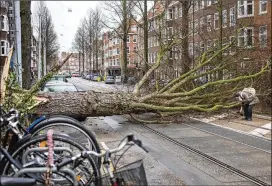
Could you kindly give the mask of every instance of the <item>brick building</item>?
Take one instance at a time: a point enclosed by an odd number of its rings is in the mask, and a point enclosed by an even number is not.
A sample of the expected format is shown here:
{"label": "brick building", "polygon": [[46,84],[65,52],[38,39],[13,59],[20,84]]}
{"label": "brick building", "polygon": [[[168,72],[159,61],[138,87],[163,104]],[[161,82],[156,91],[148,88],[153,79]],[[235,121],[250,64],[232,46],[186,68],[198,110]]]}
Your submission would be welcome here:
{"label": "brick building", "polygon": [[[79,67],[81,71],[80,72],[82,72],[83,68],[81,63],[81,67],[79,64],[79,53],[73,53],[73,54],[68,60],[62,67],[60,71],[63,72],[68,72],[70,73],[75,72],[79,72],[79,71]],[[65,52],[62,52],[60,57],[60,61],[62,61],[67,57],[69,53]],[[82,56],[81,54],[81,58],[82,60]]]}
{"label": "brick building", "polygon": [[[119,36],[113,31],[110,31],[103,34],[103,52],[105,75],[121,76],[121,62],[123,54],[122,53],[123,43]],[[135,74],[136,66],[138,62],[137,59],[138,59],[136,54],[137,50],[137,26],[135,22],[131,22],[130,29],[128,33],[127,44],[127,49],[128,59],[127,63],[128,73],[129,76],[134,76]]]}
{"label": "brick building", "polygon": [[[229,50],[224,52],[222,56],[227,56],[234,50],[239,51],[239,60],[258,60],[258,62],[267,60],[268,55],[271,55],[271,1],[261,0],[218,0],[203,0],[201,1],[192,1],[189,11],[189,44],[188,48],[192,63],[194,65],[196,58],[203,52],[219,45],[224,46],[236,38],[237,40],[234,47]],[[168,0],[159,2],[150,11],[148,16],[149,24],[149,34],[148,49],[149,55],[148,60],[149,64],[155,63],[159,47],[158,42],[152,33],[157,29],[158,22],[156,18],[160,17],[160,24],[165,26],[160,31],[162,36],[165,35],[161,40],[170,39],[173,37],[180,37],[181,33],[180,30],[184,29],[182,22],[182,12],[181,3],[177,1]],[[175,46],[168,54],[167,64],[162,63],[162,68],[154,74],[152,78],[157,77],[166,79],[170,79],[179,76],[182,70],[181,67],[182,60],[180,46]],[[143,49],[143,29],[139,29],[139,49]],[[209,79],[212,77],[205,77]],[[162,5],[164,6],[158,9]]]}
{"label": "brick building", "polygon": [[0,74],[2,73],[2,69],[6,58],[8,55],[9,50],[10,46],[9,39],[9,22],[8,18],[9,2],[7,1],[0,1]]}

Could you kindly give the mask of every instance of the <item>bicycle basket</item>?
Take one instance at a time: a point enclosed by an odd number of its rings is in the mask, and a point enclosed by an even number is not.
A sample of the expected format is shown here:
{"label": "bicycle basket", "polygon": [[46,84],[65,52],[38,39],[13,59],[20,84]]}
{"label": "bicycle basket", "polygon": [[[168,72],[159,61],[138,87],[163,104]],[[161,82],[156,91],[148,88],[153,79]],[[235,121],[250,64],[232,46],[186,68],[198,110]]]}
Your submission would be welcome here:
{"label": "bicycle basket", "polygon": [[[114,173],[115,177],[118,181],[119,184],[117,185],[126,186],[146,186],[148,185],[147,181],[144,167],[143,162],[142,160],[139,160],[127,165],[120,168],[115,172]],[[105,175],[107,176],[100,178],[100,182],[102,186],[110,186],[111,184],[109,175]]]}

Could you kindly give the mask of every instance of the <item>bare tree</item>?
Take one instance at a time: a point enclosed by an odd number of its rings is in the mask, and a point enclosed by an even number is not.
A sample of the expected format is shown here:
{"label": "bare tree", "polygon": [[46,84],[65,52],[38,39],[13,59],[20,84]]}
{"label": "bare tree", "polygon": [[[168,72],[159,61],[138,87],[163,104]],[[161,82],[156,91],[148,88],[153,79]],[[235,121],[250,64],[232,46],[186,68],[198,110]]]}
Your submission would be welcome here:
{"label": "bare tree", "polygon": [[[40,1],[36,3],[37,9],[34,15],[34,19],[33,21],[34,27],[39,33],[39,26],[41,26],[42,43],[42,47],[46,47],[46,60],[47,65],[52,66],[53,61],[54,63],[55,58],[58,53],[60,47],[58,41],[58,37],[54,28],[54,25],[52,21],[52,17],[50,12],[46,5],[44,1]],[[43,55],[44,49],[43,51],[42,49],[42,57]]]}
{"label": "bare tree", "polygon": [[121,73],[123,78],[123,82],[126,83],[127,81],[127,65],[128,61],[127,50],[127,39],[129,31],[130,31],[131,25],[134,20],[132,17],[133,15],[133,10],[135,6],[135,2],[126,0],[122,0],[120,1],[105,1],[104,4],[104,9],[106,10],[107,14],[104,15],[104,21],[102,22],[104,26],[114,31],[118,37],[122,40],[122,48],[121,69]]}

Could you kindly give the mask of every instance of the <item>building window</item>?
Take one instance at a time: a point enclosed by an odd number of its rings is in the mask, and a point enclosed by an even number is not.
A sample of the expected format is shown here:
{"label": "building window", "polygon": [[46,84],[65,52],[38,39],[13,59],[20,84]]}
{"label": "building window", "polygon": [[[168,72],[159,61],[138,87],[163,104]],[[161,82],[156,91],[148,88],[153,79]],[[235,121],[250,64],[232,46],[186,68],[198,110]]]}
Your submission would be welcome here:
{"label": "building window", "polygon": [[168,9],[168,19],[172,20],[173,18],[173,13],[172,9]]}
{"label": "building window", "polygon": [[238,35],[238,46],[241,47],[252,47],[253,45],[253,28],[244,28],[243,30],[242,28]]}
{"label": "building window", "polygon": [[223,10],[222,15],[223,18],[222,23],[223,28],[226,28],[227,26],[227,10]]}
{"label": "building window", "polygon": [[215,13],[214,16],[214,29],[218,29],[219,27],[219,13]]}
{"label": "building window", "polygon": [[194,11],[198,11],[199,7],[199,3],[198,0],[193,1],[194,3]]}
{"label": "building window", "polygon": [[137,35],[133,35],[133,43],[136,43],[137,41]]}
{"label": "building window", "polygon": [[120,54],[120,51],[118,47],[117,50],[117,54]]}
{"label": "building window", "polygon": [[136,45],[133,49],[133,52],[136,53],[137,52],[137,48]]}
{"label": "building window", "polygon": [[253,0],[239,0],[238,3],[238,18],[250,16],[253,16],[254,7],[253,6]]}
{"label": "building window", "polygon": [[205,45],[203,41],[201,42],[200,43],[200,50],[201,56],[205,51]]}
{"label": "building window", "polygon": [[9,43],[5,40],[1,40],[0,43],[1,41],[1,51],[0,56],[7,56],[8,54],[9,47]]}
{"label": "building window", "polygon": [[205,6],[205,1],[203,0],[201,0],[200,5],[200,9],[203,9]]}
{"label": "building window", "polygon": [[207,31],[211,31],[212,27],[211,15],[207,15]]}
{"label": "building window", "polygon": [[195,28],[194,33],[194,34],[198,34],[198,28],[199,30],[198,23],[198,19],[196,19],[194,23]]}
{"label": "building window", "polygon": [[210,40],[208,40],[206,44],[206,47],[207,51],[211,49],[212,41]]}
{"label": "building window", "polygon": [[137,31],[137,27],[138,26],[134,25],[132,26],[131,27],[131,31],[136,32]]}
{"label": "building window", "polygon": [[195,44],[194,51],[195,49],[194,55],[195,57],[199,56],[200,52],[199,44],[197,41]]}
{"label": "building window", "polygon": [[178,7],[173,7],[173,12],[176,20],[178,17]]}
{"label": "building window", "polygon": [[[228,44],[228,40],[225,36],[222,40],[222,48],[226,47],[229,43]],[[228,49],[226,49],[223,51],[223,55],[226,55],[224,56],[228,55]]]}
{"label": "building window", "polygon": [[259,37],[260,47],[264,48],[265,47],[267,46],[267,26],[265,25],[263,26],[261,26],[259,30]]}
{"label": "building window", "polygon": [[211,0],[207,0],[207,6],[211,6]]}
{"label": "building window", "polygon": [[189,55],[192,56],[193,56],[193,43],[189,43]]}
{"label": "building window", "polygon": [[236,8],[235,7],[231,7],[233,8],[230,8],[230,26],[235,26],[236,24],[236,16],[235,12]]}
{"label": "building window", "polygon": [[267,13],[267,0],[260,0],[259,5],[259,14],[263,14]]}
{"label": "building window", "polygon": [[128,34],[127,39],[127,43],[130,43],[130,36]]}
{"label": "building window", "polygon": [[205,25],[205,17],[201,17],[200,20],[200,29],[202,29]]}
{"label": "building window", "polygon": [[0,18],[1,23],[0,21],[1,31],[5,31],[5,32],[9,31],[8,17],[5,15],[1,15],[1,20]]}
{"label": "building window", "polygon": [[235,36],[230,36],[230,43],[234,43],[230,46],[229,50],[230,54],[233,54],[235,51]]}
{"label": "building window", "polygon": [[127,50],[127,54],[131,53],[130,52],[130,49],[128,45]]}
{"label": "building window", "polygon": [[179,10],[180,17],[182,17],[182,5],[181,7],[180,5]]}
{"label": "building window", "polygon": [[168,30],[168,37],[170,40],[173,36],[173,27],[169,27]]}

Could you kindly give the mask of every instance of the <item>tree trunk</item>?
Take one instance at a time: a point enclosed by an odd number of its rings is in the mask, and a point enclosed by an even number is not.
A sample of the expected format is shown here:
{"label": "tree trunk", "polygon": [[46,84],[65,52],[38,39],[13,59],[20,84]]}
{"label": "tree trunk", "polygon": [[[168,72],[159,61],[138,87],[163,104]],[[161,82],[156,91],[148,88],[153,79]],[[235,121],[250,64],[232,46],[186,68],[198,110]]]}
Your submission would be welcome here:
{"label": "tree trunk", "polygon": [[22,81],[23,88],[28,89],[31,87],[31,36],[32,32],[31,27],[31,1],[21,1],[20,11],[21,21],[21,36],[22,36],[21,40],[22,44],[21,43],[22,53],[22,66],[23,70],[22,75],[23,83]]}
{"label": "tree trunk", "polygon": [[181,63],[182,73],[185,73],[189,71],[190,70],[191,60],[190,56],[189,55],[189,49],[188,51],[189,45],[188,39],[189,29],[189,18],[188,14],[190,6],[190,1],[186,0],[181,2],[182,4],[182,38],[184,38],[181,43],[182,53],[182,61]]}
{"label": "tree trunk", "polygon": [[148,25],[147,10],[147,0],[144,0],[144,19],[143,17],[144,21],[144,62],[145,60],[144,65],[144,75],[148,70]]}
{"label": "tree trunk", "polygon": [[60,93],[56,93],[42,94],[42,97],[46,97],[49,99],[48,103],[41,105],[37,108],[36,113],[51,114],[62,114],[67,115],[73,117],[81,117],[100,116],[117,115],[122,114],[131,113],[133,109],[131,106],[135,99],[132,94],[112,93],[105,93],[89,91],[87,92],[80,92]]}
{"label": "tree trunk", "polygon": [[80,58],[80,51],[79,53],[79,75],[80,73],[81,64],[80,63],[81,63]]}
{"label": "tree trunk", "polygon": [[128,27],[127,23],[128,25],[127,12],[127,0],[122,0],[123,18],[123,32],[124,32],[122,40],[123,40],[123,60],[121,62],[121,72],[123,79],[123,83],[126,83],[127,81],[127,57],[128,59],[127,52],[127,41],[128,31]]}
{"label": "tree trunk", "polygon": [[[219,22],[219,48],[222,49],[223,47],[223,4],[222,0],[219,0],[218,2]],[[219,64],[222,62],[223,58],[223,53],[222,50],[218,56],[218,60]],[[223,79],[223,70],[219,70],[221,71],[218,71],[218,79]]]}

